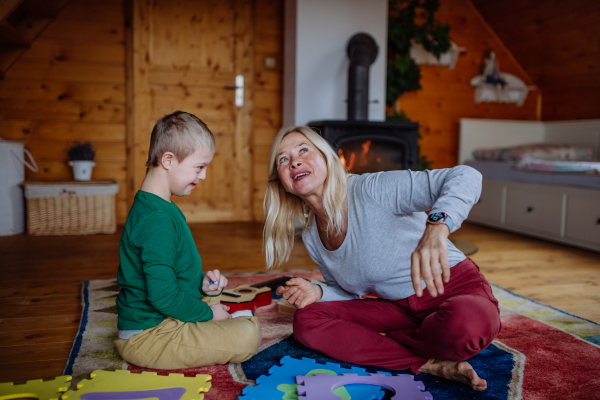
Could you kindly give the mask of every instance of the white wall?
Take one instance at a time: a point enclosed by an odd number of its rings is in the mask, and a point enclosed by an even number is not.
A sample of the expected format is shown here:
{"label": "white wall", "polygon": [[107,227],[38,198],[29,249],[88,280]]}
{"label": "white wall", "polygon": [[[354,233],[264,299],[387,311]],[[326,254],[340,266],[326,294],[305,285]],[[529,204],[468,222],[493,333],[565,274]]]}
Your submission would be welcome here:
{"label": "white wall", "polygon": [[600,120],[581,120],[577,121],[550,121],[545,123],[546,141],[550,143],[567,143],[584,147],[590,147],[594,149],[593,159],[600,159]]}
{"label": "white wall", "polygon": [[285,15],[284,103],[284,125],[297,125],[318,120],[347,120],[347,73],[349,62],[346,52],[347,43],[354,34],[361,32],[371,34],[380,49],[377,58],[370,68],[369,99],[378,101],[369,105],[369,120],[385,120],[385,94],[387,43],[387,22],[388,0],[286,0]]}

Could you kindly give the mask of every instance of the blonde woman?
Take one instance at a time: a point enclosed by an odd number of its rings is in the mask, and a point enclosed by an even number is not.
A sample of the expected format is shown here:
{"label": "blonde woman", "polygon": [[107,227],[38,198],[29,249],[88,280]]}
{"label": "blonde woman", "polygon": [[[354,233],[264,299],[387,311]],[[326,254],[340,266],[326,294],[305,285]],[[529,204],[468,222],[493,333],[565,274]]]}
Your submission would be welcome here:
{"label": "blonde woman", "polygon": [[[300,278],[292,279],[276,291],[299,309],[294,318],[295,338],[308,347],[340,360],[398,370],[409,369],[415,374],[426,373],[461,382],[478,391],[486,389],[487,384],[465,360],[486,348],[498,334],[501,327],[497,302],[488,283],[475,264],[448,241],[448,234],[459,228],[481,191],[481,174],[466,166],[424,172],[402,171],[383,172],[358,176],[347,174],[335,152],[321,136],[307,126],[280,130],[272,146],[268,169],[269,181],[265,201],[266,222],[264,232],[264,244],[268,268],[277,267],[288,260],[294,241],[295,218],[300,217],[304,222],[303,239],[305,246],[326,280],[326,285],[314,284]],[[375,293],[379,299],[360,299],[363,294]]]}

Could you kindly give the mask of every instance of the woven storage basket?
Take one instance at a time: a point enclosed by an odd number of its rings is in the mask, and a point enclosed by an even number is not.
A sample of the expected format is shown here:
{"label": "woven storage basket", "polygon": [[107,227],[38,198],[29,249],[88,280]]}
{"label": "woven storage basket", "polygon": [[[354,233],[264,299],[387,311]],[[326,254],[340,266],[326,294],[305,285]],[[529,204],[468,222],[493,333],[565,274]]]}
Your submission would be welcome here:
{"label": "woven storage basket", "polygon": [[26,183],[24,183],[27,206],[27,231],[29,235],[39,236],[50,235],[82,235],[103,233],[107,234],[116,233],[115,198],[119,185],[115,182],[96,182],[81,184],[71,182],[65,183]]}

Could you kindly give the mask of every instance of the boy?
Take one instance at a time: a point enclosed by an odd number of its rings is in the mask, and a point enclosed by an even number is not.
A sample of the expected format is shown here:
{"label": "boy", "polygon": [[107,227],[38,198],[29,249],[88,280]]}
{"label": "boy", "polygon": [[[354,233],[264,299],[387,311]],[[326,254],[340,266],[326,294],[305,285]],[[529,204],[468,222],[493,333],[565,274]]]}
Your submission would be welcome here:
{"label": "boy", "polygon": [[218,297],[228,281],[217,269],[203,274],[199,254],[184,216],[177,206],[170,200],[172,196],[187,196],[206,176],[206,170],[215,152],[215,140],[207,126],[192,114],[178,111],[159,119],[152,131],[146,177],[136,195],[120,240],[120,263],[117,282],[121,289],[117,298],[119,338],[114,341],[123,359],[138,366],[160,369],[176,369],[245,361],[255,354],[261,342],[261,333],[257,317],[240,317],[232,319],[227,306],[219,304]]}

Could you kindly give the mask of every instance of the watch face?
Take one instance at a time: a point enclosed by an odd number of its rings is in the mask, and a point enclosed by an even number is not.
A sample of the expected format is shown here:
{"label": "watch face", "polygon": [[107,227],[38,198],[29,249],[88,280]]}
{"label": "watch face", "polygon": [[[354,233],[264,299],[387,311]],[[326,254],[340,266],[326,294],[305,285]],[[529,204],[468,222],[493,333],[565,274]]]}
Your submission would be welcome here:
{"label": "watch face", "polygon": [[433,213],[428,216],[428,219],[433,222],[438,222],[436,221],[444,220],[445,217],[443,213],[439,212],[437,213]]}

